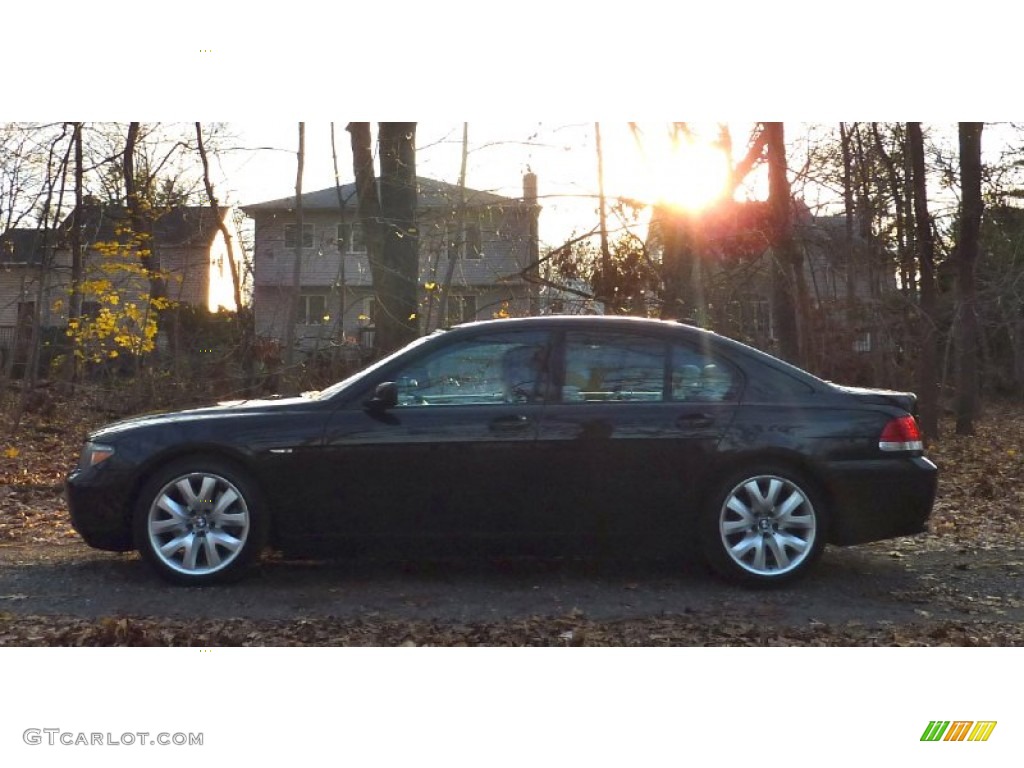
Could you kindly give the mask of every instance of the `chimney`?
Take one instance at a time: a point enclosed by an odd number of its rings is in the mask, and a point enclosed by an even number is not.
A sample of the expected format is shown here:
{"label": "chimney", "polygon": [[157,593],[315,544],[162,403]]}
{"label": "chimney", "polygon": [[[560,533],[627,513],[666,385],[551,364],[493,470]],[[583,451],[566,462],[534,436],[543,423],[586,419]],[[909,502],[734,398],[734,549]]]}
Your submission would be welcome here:
{"label": "chimney", "polygon": [[531,205],[537,205],[537,176],[532,171],[528,171],[523,177],[523,197],[525,202]]}

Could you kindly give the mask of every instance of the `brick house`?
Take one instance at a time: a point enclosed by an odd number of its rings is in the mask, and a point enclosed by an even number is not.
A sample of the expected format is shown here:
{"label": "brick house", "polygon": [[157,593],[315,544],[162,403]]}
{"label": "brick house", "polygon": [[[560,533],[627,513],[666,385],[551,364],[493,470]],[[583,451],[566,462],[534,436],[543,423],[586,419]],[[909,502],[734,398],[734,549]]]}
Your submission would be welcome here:
{"label": "brick house", "polygon": [[[520,315],[536,312],[536,286],[523,278],[524,272],[536,266],[538,255],[537,223],[538,215],[536,177],[530,172],[524,178],[524,197],[512,198],[421,177],[417,177],[417,219],[419,238],[420,327],[424,334],[440,326],[505,314]],[[354,183],[302,194],[303,220],[299,320],[294,337],[305,350],[347,343],[367,343],[367,331],[373,328],[375,300],[365,241],[358,218]],[[298,236],[294,196],[241,206],[254,221],[255,239],[253,304],[257,334],[279,340],[284,338]],[[440,294],[451,271],[446,317],[439,317]],[[459,212],[464,193],[461,232]]]}

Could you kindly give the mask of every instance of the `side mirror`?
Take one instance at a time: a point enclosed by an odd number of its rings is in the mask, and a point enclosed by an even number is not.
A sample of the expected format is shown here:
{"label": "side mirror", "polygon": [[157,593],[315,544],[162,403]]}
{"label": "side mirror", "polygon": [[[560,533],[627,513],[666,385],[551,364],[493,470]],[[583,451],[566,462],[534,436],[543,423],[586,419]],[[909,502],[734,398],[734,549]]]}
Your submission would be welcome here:
{"label": "side mirror", "polygon": [[374,413],[381,413],[390,409],[396,406],[398,402],[398,387],[396,383],[391,381],[382,383],[377,386],[373,397],[364,403],[365,407],[370,411]]}

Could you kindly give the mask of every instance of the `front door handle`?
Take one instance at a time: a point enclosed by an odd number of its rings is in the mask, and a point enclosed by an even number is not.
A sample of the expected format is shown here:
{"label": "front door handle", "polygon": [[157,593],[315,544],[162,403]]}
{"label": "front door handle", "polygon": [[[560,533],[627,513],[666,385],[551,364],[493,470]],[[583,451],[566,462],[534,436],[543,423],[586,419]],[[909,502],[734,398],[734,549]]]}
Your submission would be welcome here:
{"label": "front door handle", "polygon": [[490,423],[489,427],[492,432],[501,433],[519,432],[528,429],[532,423],[531,419],[525,415],[519,414],[518,415],[504,416],[493,419]]}
{"label": "front door handle", "polygon": [[689,413],[679,416],[676,421],[676,424],[679,428],[686,429],[709,427],[713,425],[715,420],[713,414],[703,413]]}

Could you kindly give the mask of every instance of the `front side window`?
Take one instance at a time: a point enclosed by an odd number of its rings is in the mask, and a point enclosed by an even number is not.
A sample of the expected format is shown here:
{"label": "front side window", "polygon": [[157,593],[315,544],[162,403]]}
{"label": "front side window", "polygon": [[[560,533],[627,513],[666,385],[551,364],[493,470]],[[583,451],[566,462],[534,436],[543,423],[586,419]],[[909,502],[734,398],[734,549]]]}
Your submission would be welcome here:
{"label": "front side window", "polygon": [[550,378],[549,373],[550,358],[547,334],[542,332],[523,332],[507,334],[497,334],[459,342],[438,351],[406,367],[393,376],[399,388],[398,407],[450,405],[474,405],[543,402],[548,395]]}
{"label": "front side window", "polygon": [[[297,246],[297,236],[298,228],[296,224],[286,224],[284,230],[285,248],[293,248]],[[314,232],[312,224],[303,224],[303,237],[302,248],[312,248],[313,244]]]}
{"label": "front side window", "polygon": [[566,337],[565,358],[565,374],[562,399],[567,402],[640,401],[649,402],[664,400],[667,345],[664,341],[627,334],[609,334],[578,332],[569,332]]}

